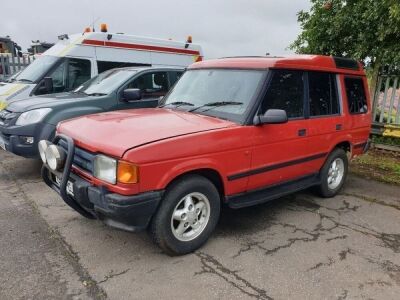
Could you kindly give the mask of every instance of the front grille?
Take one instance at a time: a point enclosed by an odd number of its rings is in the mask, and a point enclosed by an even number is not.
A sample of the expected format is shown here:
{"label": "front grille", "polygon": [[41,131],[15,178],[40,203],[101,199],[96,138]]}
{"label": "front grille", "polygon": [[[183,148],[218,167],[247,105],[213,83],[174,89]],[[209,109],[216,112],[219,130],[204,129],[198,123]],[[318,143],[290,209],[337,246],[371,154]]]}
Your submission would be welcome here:
{"label": "front grille", "polygon": [[[93,175],[93,166],[95,154],[77,147],[75,147],[75,154],[73,160],[73,165],[84,171],[85,171]],[[58,143],[58,145],[64,149],[66,152],[67,150],[67,142],[62,139],[60,139]]]}

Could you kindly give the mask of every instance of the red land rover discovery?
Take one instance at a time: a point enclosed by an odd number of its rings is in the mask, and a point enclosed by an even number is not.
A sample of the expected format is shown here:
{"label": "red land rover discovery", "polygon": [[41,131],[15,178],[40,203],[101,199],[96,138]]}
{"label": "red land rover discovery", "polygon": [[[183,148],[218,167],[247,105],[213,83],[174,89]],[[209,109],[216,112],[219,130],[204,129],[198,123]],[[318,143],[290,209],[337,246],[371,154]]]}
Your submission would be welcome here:
{"label": "red land rover discovery", "polygon": [[121,111],[91,115],[60,123],[53,143],[41,141],[39,147],[43,162],[42,177],[47,184],[59,193],[66,203],[85,217],[99,219],[111,226],[125,230],[134,231],[148,227],[156,243],[166,252],[172,255],[188,253],[200,247],[210,236],[218,221],[222,204],[237,208],[263,203],[290,193],[315,186],[322,197],[334,197],[344,184],[348,170],[348,159],[367,151],[371,120],[367,81],[361,65],[351,59],[317,56],[296,56],[277,58],[231,58],[201,62],[192,65],[162,102],[159,108]]}

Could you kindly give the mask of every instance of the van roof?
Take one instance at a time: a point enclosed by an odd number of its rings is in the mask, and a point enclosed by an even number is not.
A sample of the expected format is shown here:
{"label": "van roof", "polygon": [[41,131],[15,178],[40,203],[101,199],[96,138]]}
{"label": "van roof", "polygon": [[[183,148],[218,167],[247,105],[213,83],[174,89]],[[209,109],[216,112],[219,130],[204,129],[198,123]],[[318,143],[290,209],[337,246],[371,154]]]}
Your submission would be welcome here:
{"label": "van roof", "polygon": [[242,69],[264,69],[275,68],[294,69],[307,70],[322,71],[360,75],[365,75],[362,64],[352,59],[339,57],[316,55],[293,55],[289,56],[275,57],[271,56],[257,57],[253,56],[241,57],[233,57],[202,61],[191,65],[189,69],[223,68]]}

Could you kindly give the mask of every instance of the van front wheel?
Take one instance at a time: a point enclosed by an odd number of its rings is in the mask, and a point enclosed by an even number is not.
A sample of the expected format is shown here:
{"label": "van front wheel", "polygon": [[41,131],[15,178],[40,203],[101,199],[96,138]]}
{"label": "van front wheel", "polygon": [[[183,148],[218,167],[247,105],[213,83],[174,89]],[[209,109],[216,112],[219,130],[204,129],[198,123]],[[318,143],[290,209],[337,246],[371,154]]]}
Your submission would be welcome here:
{"label": "van front wheel", "polygon": [[164,198],[150,226],[150,232],[155,242],[169,255],[180,255],[192,252],[200,247],[205,243],[213,231],[218,221],[220,212],[220,197],[216,188],[209,180],[204,177],[196,175],[190,175],[183,178],[172,184],[167,190]]}
{"label": "van front wheel", "polygon": [[329,155],[325,163],[320,172],[321,182],[317,190],[320,196],[326,198],[334,197],[342,188],[347,176],[348,170],[348,159],[346,153],[343,149],[337,148]]}

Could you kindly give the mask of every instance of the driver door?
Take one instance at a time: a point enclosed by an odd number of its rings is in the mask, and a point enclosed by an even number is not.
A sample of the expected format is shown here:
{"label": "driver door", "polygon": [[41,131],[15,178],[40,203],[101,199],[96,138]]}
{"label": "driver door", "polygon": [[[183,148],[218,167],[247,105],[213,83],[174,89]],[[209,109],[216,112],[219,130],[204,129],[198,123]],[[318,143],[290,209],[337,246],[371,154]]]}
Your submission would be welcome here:
{"label": "driver door", "polygon": [[[120,94],[119,109],[138,108],[150,108],[158,106],[159,101],[168,91],[170,87],[170,82],[168,74],[170,72],[162,71],[151,71],[140,75],[134,79],[123,88]],[[140,89],[142,94],[142,100],[128,102],[123,99],[123,89]]]}
{"label": "driver door", "polygon": [[288,122],[284,124],[265,124],[261,126],[254,126],[255,140],[251,170],[251,176],[249,177],[248,190],[253,190],[270,186],[299,178],[303,176],[309,172],[310,162],[306,160],[309,155],[308,142],[308,121],[305,117],[304,101],[305,89],[305,75],[303,71],[287,70],[272,70],[272,77],[267,91],[260,108],[259,113],[263,114],[269,109],[280,109],[286,111],[288,118]]}

